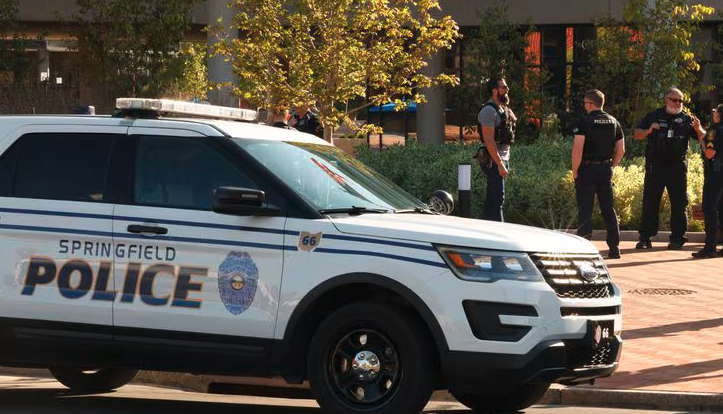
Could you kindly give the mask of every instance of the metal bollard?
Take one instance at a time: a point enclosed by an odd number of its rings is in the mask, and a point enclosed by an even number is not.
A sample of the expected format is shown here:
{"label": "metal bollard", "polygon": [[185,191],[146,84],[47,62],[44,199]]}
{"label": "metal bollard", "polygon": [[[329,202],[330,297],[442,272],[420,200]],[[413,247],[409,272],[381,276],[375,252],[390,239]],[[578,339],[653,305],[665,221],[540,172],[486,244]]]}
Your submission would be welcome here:
{"label": "metal bollard", "polygon": [[471,217],[471,165],[458,165],[458,211],[460,217]]}

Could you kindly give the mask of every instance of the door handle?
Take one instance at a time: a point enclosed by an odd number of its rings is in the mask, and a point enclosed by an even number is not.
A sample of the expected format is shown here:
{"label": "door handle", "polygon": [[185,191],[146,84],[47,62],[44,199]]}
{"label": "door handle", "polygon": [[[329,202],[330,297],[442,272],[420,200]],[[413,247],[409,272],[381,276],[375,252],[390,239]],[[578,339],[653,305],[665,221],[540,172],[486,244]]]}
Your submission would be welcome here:
{"label": "door handle", "polygon": [[168,229],[164,227],[156,226],[150,226],[144,225],[132,224],[127,227],[127,231],[131,233],[163,235],[168,233]]}

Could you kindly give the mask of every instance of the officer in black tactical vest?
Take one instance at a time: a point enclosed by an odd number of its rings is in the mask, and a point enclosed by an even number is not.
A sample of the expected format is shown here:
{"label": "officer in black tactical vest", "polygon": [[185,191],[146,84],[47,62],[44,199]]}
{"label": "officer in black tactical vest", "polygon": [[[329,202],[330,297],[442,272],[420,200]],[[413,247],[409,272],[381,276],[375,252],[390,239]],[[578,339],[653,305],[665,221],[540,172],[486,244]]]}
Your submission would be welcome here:
{"label": "officer in black tactical vest", "polygon": [[589,240],[592,236],[592,215],[595,195],[597,195],[599,205],[607,230],[606,242],[609,248],[607,259],[620,259],[619,241],[620,237],[617,217],[613,205],[613,186],[612,181],[613,167],[619,164],[625,150],[623,129],[615,118],[603,111],[604,95],[600,90],[590,90],[584,94],[584,105],[586,113],[574,128],[574,139],[572,155],[572,172],[575,179],[575,184],[578,213],[578,224],[577,235]]}
{"label": "officer in black tactical vest", "polygon": [[646,115],[634,132],[634,139],[647,139],[646,152],[646,167],[644,185],[641,225],[639,231],[639,240],[635,249],[647,249],[652,247],[651,238],[657,234],[659,225],[659,210],[663,190],[667,189],[671,207],[671,232],[668,250],[680,250],[687,240],[684,236],[687,230],[687,217],[686,210],[688,202],[687,191],[687,166],[686,157],[690,140],[701,140],[705,132],[696,117],[683,111],[683,94],[678,88],[671,88],[664,94],[665,106]]}
{"label": "officer in black tactical vest", "polygon": [[487,89],[490,94],[490,100],[484,104],[478,115],[478,129],[483,146],[478,150],[476,157],[487,178],[486,196],[483,211],[483,219],[503,222],[503,206],[505,194],[505,179],[508,174],[510,151],[510,147],[514,140],[514,134],[516,126],[516,118],[511,109],[507,106],[509,102],[508,87],[504,78],[492,78],[487,83]]}
{"label": "officer in black tactical vest", "polygon": [[699,251],[691,254],[695,258],[711,258],[723,254],[723,250],[717,254],[716,249],[717,242],[716,237],[718,211],[723,197],[723,125],[723,103],[713,110],[713,124],[707,132],[701,143],[703,152],[704,180],[702,209],[703,209],[705,229],[705,247]]}

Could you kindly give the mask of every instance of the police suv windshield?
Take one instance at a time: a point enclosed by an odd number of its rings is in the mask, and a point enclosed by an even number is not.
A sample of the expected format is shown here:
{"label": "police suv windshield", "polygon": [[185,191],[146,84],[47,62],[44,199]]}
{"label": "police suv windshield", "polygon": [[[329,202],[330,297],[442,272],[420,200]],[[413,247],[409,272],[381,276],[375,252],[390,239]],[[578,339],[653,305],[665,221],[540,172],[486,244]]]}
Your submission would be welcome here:
{"label": "police suv windshield", "polygon": [[323,212],[348,209],[358,212],[391,212],[395,210],[426,209],[426,205],[387,179],[343,151],[333,146],[296,142],[256,140],[233,138],[235,142],[270,170],[317,209]]}

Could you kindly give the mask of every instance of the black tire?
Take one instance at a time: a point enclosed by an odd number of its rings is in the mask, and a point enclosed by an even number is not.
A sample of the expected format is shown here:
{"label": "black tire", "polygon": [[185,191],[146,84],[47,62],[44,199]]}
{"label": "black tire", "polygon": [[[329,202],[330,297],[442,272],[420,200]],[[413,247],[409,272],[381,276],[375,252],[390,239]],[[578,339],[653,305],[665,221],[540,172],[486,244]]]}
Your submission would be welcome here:
{"label": "black tire", "polygon": [[121,387],[134,379],[139,370],[131,369],[106,369],[90,370],[82,368],[68,367],[53,367],[48,369],[56,380],[72,390],[80,392],[94,392],[109,391]]}
{"label": "black tire", "polygon": [[506,392],[483,394],[460,394],[450,391],[453,396],[461,403],[477,413],[513,413],[526,408],[538,402],[549,388],[551,384],[527,384],[516,387],[512,390]]}
{"label": "black tire", "polygon": [[324,412],[338,414],[355,414],[373,412],[377,414],[418,414],[427,403],[433,390],[439,370],[438,358],[429,335],[425,335],[425,329],[416,316],[400,308],[374,302],[356,302],[337,310],[324,320],[317,329],[310,343],[307,361],[307,372],[312,392]]}

